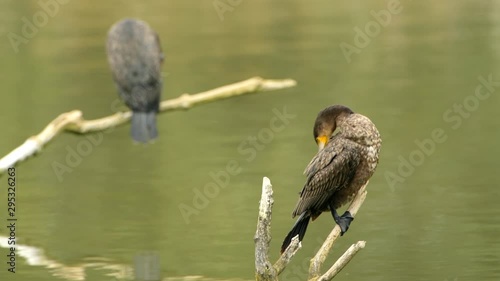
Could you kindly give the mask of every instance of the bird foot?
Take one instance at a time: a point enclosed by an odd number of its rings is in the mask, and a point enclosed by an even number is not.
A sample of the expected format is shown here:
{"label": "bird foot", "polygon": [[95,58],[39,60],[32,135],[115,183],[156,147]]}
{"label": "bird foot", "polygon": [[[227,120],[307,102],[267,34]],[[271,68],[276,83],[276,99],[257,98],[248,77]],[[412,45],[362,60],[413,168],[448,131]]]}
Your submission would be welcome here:
{"label": "bird foot", "polygon": [[354,219],[354,218],[349,211],[346,211],[344,214],[336,219],[336,223],[338,224],[341,229],[341,236],[343,236],[345,232],[346,233],[349,228],[350,224]]}

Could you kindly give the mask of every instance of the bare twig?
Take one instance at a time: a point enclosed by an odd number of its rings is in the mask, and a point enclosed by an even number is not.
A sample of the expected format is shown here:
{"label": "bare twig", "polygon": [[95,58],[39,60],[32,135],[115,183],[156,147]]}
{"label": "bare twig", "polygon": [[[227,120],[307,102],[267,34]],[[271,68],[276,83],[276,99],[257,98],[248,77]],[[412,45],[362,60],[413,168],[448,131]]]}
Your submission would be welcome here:
{"label": "bare twig", "polygon": [[266,177],[263,178],[262,192],[259,209],[259,213],[256,233],[254,237],[255,247],[255,255],[256,277],[257,280],[278,280],[276,272],[269,260],[268,254],[269,252],[269,246],[271,238],[270,232],[272,213],[272,207],[274,202],[272,186],[270,180]]}
{"label": "bare twig", "polygon": [[359,241],[355,244],[351,245],[351,246],[332,266],[327,272],[318,279],[318,281],[328,281],[333,279],[333,277],[337,275],[350,261],[355,255],[358,251],[365,247],[366,241]]}
{"label": "bare twig", "polygon": [[[309,279],[314,280],[321,276],[321,266],[326,259],[331,248],[336,240],[340,234],[340,228],[337,224],[328,236],[323,244],[314,257],[311,261],[309,272]],[[352,202],[348,208],[348,210],[354,218],[366,197],[367,193],[366,188],[368,181],[357,193]]]}
{"label": "bare twig", "polygon": [[298,235],[291,239],[292,240],[290,244],[280,257],[276,263],[274,264],[274,268],[276,272],[277,276],[278,275],[284,270],[291,260],[292,258],[301,247],[301,246],[300,240],[299,242]]}
{"label": "bare twig", "polygon": [[[85,133],[101,131],[129,122],[131,115],[131,111],[119,112],[110,116],[94,120],[84,120],[82,116],[82,112],[78,110],[74,110],[60,115],[45,127],[45,129],[39,134],[28,138],[23,144],[12,151],[0,160],[0,176],[8,168],[40,151],[49,142],[62,131],[67,131],[84,134]],[[193,106],[218,100],[245,94],[288,88],[296,85],[296,81],[291,79],[275,80],[267,80],[260,77],[255,77],[250,79],[197,94],[194,95],[184,94],[177,98],[170,100],[162,101],[160,105],[160,112],[191,108]]]}

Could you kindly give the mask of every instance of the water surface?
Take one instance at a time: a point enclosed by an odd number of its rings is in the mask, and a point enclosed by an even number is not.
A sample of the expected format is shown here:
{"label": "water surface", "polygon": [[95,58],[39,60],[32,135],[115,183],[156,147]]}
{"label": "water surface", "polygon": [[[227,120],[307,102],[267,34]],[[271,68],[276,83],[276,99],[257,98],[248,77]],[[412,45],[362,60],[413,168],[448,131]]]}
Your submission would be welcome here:
{"label": "water surface", "polygon": [[[162,1],[126,2],[113,0],[100,3],[69,1],[15,52],[7,34],[22,34],[23,17],[30,18],[41,9],[36,2],[3,1],[0,10],[2,21],[0,50],[3,55],[0,80],[2,86],[0,155],[6,154],[61,113],[80,108],[88,120],[113,114],[112,105],[117,96],[107,64],[104,45],[107,29],[122,17],[131,16],[146,19],[159,34],[165,54],[163,99],[174,98],[183,93],[195,93],[255,76],[297,79],[297,88],[235,98],[158,116],[160,138],[153,146],[132,145],[127,124],[101,136],[103,140],[65,174],[54,173],[54,163],[68,164],[67,157],[88,137],[63,133],[38,155],[18,165],[18,242],[42,250],[46,259],[77,271],[84,267],[84,280],[125,280],[125,275],[107,276],[133,266],[134,256],[145,251],[154,251],[159,255],[163,278],[199,275],[211,279],[254,279],[254,235],[262,177],[270,177],[275,191],[271,256],[275,261],[283,238],[293,223],[291,213],[305,179],[301,172],[317,150],[312,137],[312,124],[318,111],[331,104],[344,104],[374,120],[384,139],[378,170],[370,182],[368,197],[347,235],[339,239],[327,263],[331,263],[356,240],[367,240],[367,245],[341,273],[336,280],[400,281],[405,280],[500,280],[500,219],[497,158],[499,151],[498,91],[493,90],[485,99],[473,98],[481,78],[500,81],[500,39],[499,3],[495,1],[401,1],[400,12],[391,16],[391,21],[347,59],[340,47],[341,42],[355,46],[356,27],[363,29],[374,19],[372,13],[387,9],[388,1],[244,1],[220,18],[211,1]],[[282,280],[306,280],[307,262],[334,224],[327,213],[311,224],[302,247]],[[0,274],[2,280],[71,280],[76,274],[63,275],[45,265],[31,266],[19,256],[17,275],[10,275],[3,264]],[[195,196],[214,180],[211,175],[222,173],[230,161],[238,163],[237,173],[206,202],[193,202]],[[296,116],[269,140],[254,147],[246,141],[269,127],[277,109]],[[194,207],[194,214],[182,216],[180,206]],[[428,141],[438,129],[442,142]],[[0,201],[7,202],[5,188]],[[426,142],[425,152],[417,143]],[[1,247],[0,254],[4,257],[8,251]],[[100,261],[100,266],[87,266]]]}

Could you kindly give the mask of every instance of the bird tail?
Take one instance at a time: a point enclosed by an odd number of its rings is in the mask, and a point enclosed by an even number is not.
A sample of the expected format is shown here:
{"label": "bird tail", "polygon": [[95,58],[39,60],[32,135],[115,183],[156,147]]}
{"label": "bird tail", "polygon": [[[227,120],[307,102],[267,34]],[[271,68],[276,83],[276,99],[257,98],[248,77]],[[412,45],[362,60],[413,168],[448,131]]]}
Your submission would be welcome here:
{"label": "bird tail", "polygon": [[281,249],[281,254],[285,251],[290,244],[293,237],[295,237],[298,233],[299,237],[299,241],[302,241],[303,238],[307,229],[308,224],[310,220],[310,216],[307,212],[303,212],[297,220],[292,229],[288,234],[284,240]]}
{"label": "bird tail", "polygon": [[150,112],[133,112],[131,122],[131,136],[134,141],[145,143],[158,137],[158,133],[156,123],[156,114],[155,110]]}

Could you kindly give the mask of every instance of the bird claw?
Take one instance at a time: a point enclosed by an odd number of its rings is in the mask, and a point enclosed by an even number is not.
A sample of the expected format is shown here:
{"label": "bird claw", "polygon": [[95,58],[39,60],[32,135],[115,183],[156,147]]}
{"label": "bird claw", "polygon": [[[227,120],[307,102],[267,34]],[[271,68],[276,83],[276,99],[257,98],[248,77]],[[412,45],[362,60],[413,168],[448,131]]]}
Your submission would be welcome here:
{"label": "bird claw", "polygon": [[346,211],[336,222],[339,226],[341,230],[341,236],[343,236],[345,232],[346,233],[349,228],[350,224],[354,219],[354,218],[349,211]]}

